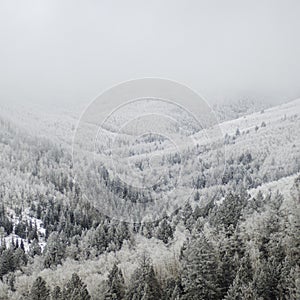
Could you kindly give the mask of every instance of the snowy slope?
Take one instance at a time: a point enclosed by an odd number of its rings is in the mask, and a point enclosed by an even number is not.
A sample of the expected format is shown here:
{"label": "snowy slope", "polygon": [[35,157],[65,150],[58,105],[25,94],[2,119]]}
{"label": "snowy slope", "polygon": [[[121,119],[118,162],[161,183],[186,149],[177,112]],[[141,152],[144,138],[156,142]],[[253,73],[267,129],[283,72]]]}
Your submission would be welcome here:
{"label": "snowy slope", "polygon": [[258,187],[253,189],[248,190],[249,193],[252,197],[256,196],[259,191],[260,191],[265,195],[269,194],[271,192],[272,194],[277,192],[278,190],[286,199],[290,198],[291,194],[291,190],[297,177],[300,176],[300,172],[290,176],[284,177],[276,181],[265,183]]}
{"label": "snowy slope", "polygon": [[[33,225],[37,225],[37,231],[39,239],[39,244],[41,248],[42,252],[46,245],[45,238],[46,231],[43,227],[43,225],[42,221],[34,217],[30,216],[28,207],[22,213],[22,221],[24,222],[31,221]],[[28,253],[30,244],[29,244],[27,239],[22,239],[21,237],[14,233],[11,233],[11,234],[5,237],[4,236],[5,243],[9,248],[14,240],[15,243],[18,239],[19,243],[23,241],[24,246],[26,253],[27,251]],[[14,232],[15,227],[19,222],[19,217],[17,217],[15,211],[11,209],[7,209],[7,214],[12,222],[13,222],[13,232]],[[1,242],[0,240],[0,244],[1,246]]]}
{"label": "snowy slope", "polygon": [[237,119],[225,122],[220,124],[221,130],[222,128],[223,133],[234,134],[237,128],[241,131],[253,130],[256,126],[261,126],[262,122],[266,122],[266,125],[282,121],[288,118],[299,118],[300,114],[300,99],[298,99],[293,101],[286,103],[267,109],[263,111],[254,113]]}

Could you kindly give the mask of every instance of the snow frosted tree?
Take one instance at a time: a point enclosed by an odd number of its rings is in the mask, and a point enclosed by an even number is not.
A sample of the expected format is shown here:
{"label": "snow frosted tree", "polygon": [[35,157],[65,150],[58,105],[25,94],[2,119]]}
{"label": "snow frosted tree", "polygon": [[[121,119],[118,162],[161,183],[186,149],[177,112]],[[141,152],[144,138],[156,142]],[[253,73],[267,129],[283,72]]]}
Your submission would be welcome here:
{"label": "snow frosted tree", "polygon": [[35,238],[30,245],[29,247],[29,251],[28,254],[32,257],[34,257],[36,255],[41,255],[41,248],[37,240]]}
{"label": "snow frosted tree", "polygon": [[169,300],[177,300],[181,299],[182,293],[182,289],[181,278],[170,278],[166,280],[166,283],[163,289],[164,291],[165,298]]}
{"label": "snow frosted tree", "polygon": [[289,275],[287,279],[287,298],[291,300],[295,300],[300,299],[300,268],[298,264],[296,267],[292,268]]}
{"label": "snow frosted tree", "polygon": [[243,284],[240,282],[238,276],[234,281],[232,285],[230,287],[224,299],[227,300],[263,300],[263,298],[259,297],[258,296],[252,284]]}
{"label": "snow frosted tree", "polygon": [[19,269],[21,267],[26,265],[28,260],[26,255],[22,249],[21,248],[17,248],[14,252],[13,257],[14,263],[14,267],[15,269]]}
{"label": "snow frosted tree", "polygon": [[49,236],[45,250],[45,256],[44,263],[45,267],[49,268],[52,266],[56,266],[59,264],[61,264],[64,257],[65,251],[65,246],[64,246],[58,233],[57,232],[53,232]]}
{"label": "snow frosted tree", "polygon": [[[4,282],[6,283],[10,290],[14,292],[15,290],[15,284],[16,278],[15,273],[12,272],[8,273],[8,274],[4,276],[3,281]],[[1,300],[1,296],[0,298]]]}
{"label": "snow frosted tree", "polygon": [[183,299],[188,300],[194,300],[203,299],[212,300],[219,299],[221,291],[220,289],[218,277],[218,256],[216,250],[210,241],[212,237],[208,236],[201,232],[200,234],[191,241],[183,252],[182,263],[183,267],[182,276],[182,282],[184,292]]}
{"label": "snow frosted tree", "polygon": [[292,199],[290,199],[291,202],[289,208],[289,214],[288,223],[287,223],[284,236],[285,242],[288,246],[286,250],[286,253],[292,266],[299,265],[300,257],[300,211],[299,207],[300,203],[300,175],[295,181],[294,185],[291,191],[292,193]]}
{"label": "snow frosted tree", "polygon": [[189,231],[191,231],[192,228],[195,221],[193,215],[193,210],[191,205],[188,201],[184,206],[183,208],[182,215],[184,224]]}
{"label": "snow frosted tree", "polygon": [[159,227],[157,233],[157,238],[161,240],[166,244],[167,244],[170,239],[173,239],[173,229],[172,227],[165,218],[159,223]]}
{"label": "snow frosted tree", "polygon": [[8,274],[10,272],[15,270],[14,255],[14,253],[12,249],[6,249],[8,250],[4,250],[0,257],[0,278],[2,279],[4,275]]}
{"label": "snow frosted tree", "polygon": [[120,222],[117,227],[116,230],[116,238],[120,248],[124,240],[129,240],[130,238],[130,233],[128,225],[126,222]]}
{"label": "snow frosted tree", "polygon": [[196,202],[200,200],[200,194],[198,190],[197,190],[195,194],[194,195],[194,201],[196,201]]}
{"label": "snow frosted tree", "polygon": [[214,213],[212,216],[212,222],[215,226],[220,227],[225,227],[226,230],[229,226],[233,226],[235,228],[242,214],[243,207],[244,208],[247,204],[248,197],[245,193],[237,194],[229,193],[225,198],[223,202],[217,207],[215,207]]}
{"label": "snow frosted tree", "polygon": [[225,297],[226,300],[233,300],[246,299],[250,300],[255,299],[259,299],[258,295],[253,283],[252,279],[253,269],[252,271],[251,261],[248,253],[246,253],[244,257],[240,260],[240,265],[235,277],[232,283],[229,288]]}
{"label": "snow frosted tree", "polygon": [[218,246],[219,264],[218,262],[219,268],[219,277],[220,285],[222,292],[222,296],[224,296],[229,287],[232,283],[236,275],[239,265],[243,264],[244,257],[241,259],[242,254],[239,252],[242,252],[243,245],[239,239],[237,232],[234,230],[232,224],[226,231],[222,231],[218,236]]}
{"label": "snow frosted tree", "polygon": [[77,273],[73,273],[71,279],[68,281],[63,290],[62,297],[63,299],[82,300],[90,300],[91,298],[87,289],[86,285],[81,279],[78,275]]}
{"label": "snow frosted tree", "polygon": [[107,284],[109,288],[105,294],[105,299],[108,300],[114,300],[123,299],[125,295],[125,287],[124,278],[122,272],[117,266],[115,263],[114,265],[108,276]]}
{"label": "snow frosted tree", "polygon": [[264,197],[261,191],[259,191],[256,196],[257,197],[250,198],[247,204],[247,209],[249,214],[251,214],[255,211],[261,213],[262,209],[263,209],[264,201]]}
{"label": "snow frosted tree", "polygon": [[30,295],[30,299],[35,300],[48,300],[49,298],[50,291],[47,286],[46,283],[46,282],[43,278],[39,276],[34,282],[31,289]]}
{"label": "snow frosted tree", "polygon": [[149,258],[144,254],[141,259],[139,267],[135,271],[132,277],[127,293],[125,297],[126,300],[153,300],[162,299],[163,293],[160,285],[157,279],[152,265]]}
{"label": "snow frosted tree", "polygon": [[59,286],[55,286],[51,294],[52,299],[55,300],[63,300],[62,296],[62,292],[60,287]]}

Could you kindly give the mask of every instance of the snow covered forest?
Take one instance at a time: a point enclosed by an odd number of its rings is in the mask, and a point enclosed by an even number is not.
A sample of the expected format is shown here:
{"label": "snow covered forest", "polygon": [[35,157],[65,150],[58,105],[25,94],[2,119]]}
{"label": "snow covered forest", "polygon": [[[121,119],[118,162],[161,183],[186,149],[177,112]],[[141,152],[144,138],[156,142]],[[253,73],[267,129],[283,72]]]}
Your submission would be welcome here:
{"label": "snow covered forest", "polygon": [[[226,161],[224,174],[219,178],[218,149],[214,144],[206,145],[197,144],[194,148],[187,147],[180,158],[166,154],[160,164],[166,161],[171,164],[175,173],[180,162],[185,166],[183,175],[186,191],[193,195],[172,213],[154,221],[146,219],[138,223],[129,223],[112,219],[83,197],[80,183],[74,180],[71,147],[71,138],[76,128],[73,116],[52,116],[0,106],[0,299],[57,300],[77,299],[118,300],[196,300],[273,299],[296,300],[300,298],[300,99],[272,107],[263,107],[238,103],[234,105],[216,108],[226,150]],[[103,166],[97,170],[106,204],[121,199],[135,203],[152,196],[128,189]],[[164,141],[154,137],[143,141],[133,150],[126,149],[126,140],[120,141],[120,149],[137,162],[137,167],[142,171],[147,161],[144,153],[160,151]],[[196,141],[202,132],[192,132]],[[168,181],[173,176],[170,171]]]}

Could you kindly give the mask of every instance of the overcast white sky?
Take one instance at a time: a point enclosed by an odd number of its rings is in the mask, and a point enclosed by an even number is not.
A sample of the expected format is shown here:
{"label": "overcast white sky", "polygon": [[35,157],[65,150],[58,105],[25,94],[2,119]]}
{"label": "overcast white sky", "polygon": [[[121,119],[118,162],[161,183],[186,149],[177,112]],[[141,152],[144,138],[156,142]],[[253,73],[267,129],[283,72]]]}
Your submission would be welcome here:
{"label": "overcast white sky", "polygon": [[87,103],[103,90],[122,81],[142,77],[160,77],[172,79],[188,85],[197,91],[211,102],[231,99],[250,98],[261,100],[287,101],[300,97],[300,0],[216,1],[194,1],[184,0],[136,1],[66,0],[30,1],[0,0],[0,101],[15,101],[39,103],[47,103],[80,104]]}

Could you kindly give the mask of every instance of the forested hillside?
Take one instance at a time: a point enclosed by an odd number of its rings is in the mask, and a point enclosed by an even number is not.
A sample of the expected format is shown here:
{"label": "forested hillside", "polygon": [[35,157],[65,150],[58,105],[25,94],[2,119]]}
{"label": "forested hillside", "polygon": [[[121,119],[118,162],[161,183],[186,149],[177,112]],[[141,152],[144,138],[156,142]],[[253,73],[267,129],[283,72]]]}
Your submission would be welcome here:
{"label": "forested hillside", "polygon": [[[180,158],[167,152],[160,164],[169,163],[176,174],[179,163],[183,165],[183,184],[187,193],[193,195],[182,206],[158,220],[144,220],[139,223],[129,223],[112,219],[85,197],[80,183],[74,180],[73,166],[69,137],[45,138],[7,117],[0,118],[0,299],[133,299],[137,300],[164,299],[180,300],[219,299],[300,299],[300,100],[295,101],[219,124],[225,137],[221,144],[226,146],[225,171],[220,173],[218,144],[202,145],[201,132],[192,133],[196,143],[194,148],[187,147]],[[118,178],[112,177],[108,166],[102,166],[98,170],[97,184],[101,186],[99,193],[106,203],[113,204],[120,199],[134,203],[154,198],[159,187],[147,194],[126,188]],[[119,151],[134,161],[142,174],[146,164],[145,153],[162,151],[165,141],[155,137],[143,141],[133,150],[126,146],[128,135],[119,137]],[[90,186],[95,183],[88,178]],[[172,180],[172,171],[167,179]]]}

